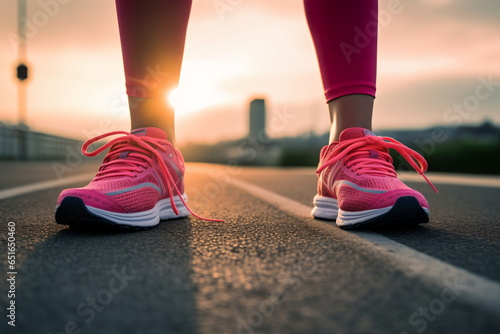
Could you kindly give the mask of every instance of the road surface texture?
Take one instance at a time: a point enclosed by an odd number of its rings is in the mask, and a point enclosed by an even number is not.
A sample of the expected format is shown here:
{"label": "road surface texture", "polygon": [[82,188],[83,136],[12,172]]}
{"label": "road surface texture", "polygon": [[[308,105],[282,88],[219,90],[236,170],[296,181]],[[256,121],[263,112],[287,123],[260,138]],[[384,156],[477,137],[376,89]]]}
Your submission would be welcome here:
{"label": "road surface texture", "polygon": [[[407,183],[425,194],[431,204],[431,223],[406,230],[348,232],[337,228],[333,222],[314,220],[307,217],[315,191],[316,177],[313,168],[299,169],[250,168],[199,164],[188,164],[186,183],[191,208],[203,216],[225,219],[225,222],[209,222],[191,218],[162,222],[154,229],[136,232],[83,231],[56,224],[53,217],[56,198],[63,188],[84,185],[97,165],[93,162],[69,168],[59,182],[51,163],[1,162],[0,167],[1,230],[0,265],[3,277],[0,284],[2,312],[0,333],[127,333],[245,334],[256,333],[384,333],[500,333],[500,183],[498,178],[453,177],[428,173],[440,191],[437,195],[417,177],[408,175]],[[15,222],[15,285],[11,284],[7,259],[8,222]],[[11,300],[15,301],[15,327],[8,324],[7,309]],[[8,294],[15,287],[15,298]]]}

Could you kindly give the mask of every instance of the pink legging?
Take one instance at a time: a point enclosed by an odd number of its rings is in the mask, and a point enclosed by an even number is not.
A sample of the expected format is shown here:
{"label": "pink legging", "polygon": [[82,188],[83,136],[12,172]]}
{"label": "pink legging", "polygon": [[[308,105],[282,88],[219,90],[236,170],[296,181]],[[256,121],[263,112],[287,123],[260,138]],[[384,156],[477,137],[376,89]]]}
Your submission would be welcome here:
{"label": "pink legging", "polygon": [[[377,38],[377,17],[378,5],[377,0],[304,0],[305,11],[317,54],[327,101],[349,94],[367,94],[375,97]],[[128,96],[143,97],[163,97],[168,90],[177,86],[179,78],[187,26],[192,0],[116,0],[117,10],[125,71],[127,92]]]}

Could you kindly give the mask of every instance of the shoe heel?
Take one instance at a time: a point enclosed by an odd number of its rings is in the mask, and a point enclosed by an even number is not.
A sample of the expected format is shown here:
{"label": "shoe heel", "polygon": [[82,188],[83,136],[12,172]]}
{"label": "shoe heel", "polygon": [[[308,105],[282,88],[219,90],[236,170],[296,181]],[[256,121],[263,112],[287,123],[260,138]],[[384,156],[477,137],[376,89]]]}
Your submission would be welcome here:
{"label": "shoe heel", "polygon": [[338,213],[338,204],[337,200],[333,198],[316,195],[313,201],[314,207],[311,212],[311,215],[313,218],[331,220],[336,220]]}

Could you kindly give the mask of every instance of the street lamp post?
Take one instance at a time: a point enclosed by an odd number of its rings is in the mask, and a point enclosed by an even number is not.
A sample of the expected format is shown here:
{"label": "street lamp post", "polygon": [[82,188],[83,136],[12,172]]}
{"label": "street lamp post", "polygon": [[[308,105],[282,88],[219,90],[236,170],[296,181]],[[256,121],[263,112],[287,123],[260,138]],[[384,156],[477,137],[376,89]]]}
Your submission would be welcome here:
{"label": "street lamp post", "polygon": [[28,158],[26,125],[27,103],[27,93],[26,88],[28,76],[28,68],[26,64],[26,51],[27,47],[26,32],[26,14],[27,10],[26,5],[26,0],[18,0],[18,43],[17,47],[18,55],[18,64],[16,68],[16,74],[18,81],[18,133],[19,153],[19,157],[24,160]]}

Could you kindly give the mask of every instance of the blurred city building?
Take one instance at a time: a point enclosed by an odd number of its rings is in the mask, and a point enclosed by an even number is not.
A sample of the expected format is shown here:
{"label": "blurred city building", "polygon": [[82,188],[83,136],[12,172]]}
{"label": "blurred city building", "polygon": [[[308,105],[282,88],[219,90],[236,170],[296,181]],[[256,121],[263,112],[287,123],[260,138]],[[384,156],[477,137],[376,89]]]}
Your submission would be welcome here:
{"label": "blurred city building", "polygon": [[267,138],[266,129],[266,105],[264,99],[255,99],[250,102],[249,111],[249,137],[257,138],[262,137],[263,139]]}

